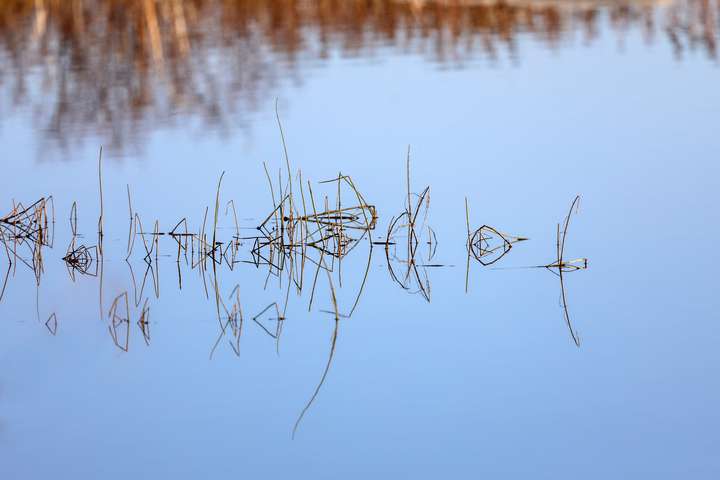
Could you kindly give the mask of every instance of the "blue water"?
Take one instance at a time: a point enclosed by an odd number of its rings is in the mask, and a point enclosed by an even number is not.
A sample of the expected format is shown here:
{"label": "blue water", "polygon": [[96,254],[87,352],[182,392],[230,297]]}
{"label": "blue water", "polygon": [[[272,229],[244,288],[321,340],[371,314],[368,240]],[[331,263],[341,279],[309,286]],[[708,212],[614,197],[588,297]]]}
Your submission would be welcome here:
{"label": "blue water", "polygon": [[[697,50],[678,59],[665,37],[648,43],[637,26],[621,37],[602,20],[597,39],[552,48],[520,32],[515,54],[491,61],[481,56],[458,69],[420,55],[380,47],[366,58],[332,55],[294,81],[284,79],[271,86],[248,121],[218,129],[179,114],[172,125],[140,132],[135,147],[106,150],[103,163],[105,233],[102,293],[97,278],[83,277],[72,283],[61,259],[71,235],[67,217],[75,200],[84,243],[95,243],[98,212],[97,151],[104,135],[90,129],[64,149],[45,144],[29,107],[12,108],[0,121],[2,213],[10,211],[13,199],[27,203],[52,194],[57,214],[55,248],[45,251],[45,271],[37,289],[33,273],[21,265],[11,275],[0,308],[0,470],[2,478],[187,478],[232,476],[322,478],[412,477],[585,478],[718,478],[719,384],[720,301],[717,296],[719,167],[720,71],[716,60]],[[166,232],[183,216],[197,232],[207,205],[212,219],[217,181],[224,170],[221,205],[232,199],[247,235],[272,208],[262,161],[274,175],[286,166],[272,100],[277,97],[293,171],[311,180],[317,196],[333,190],[316,182],[347,173],[380,215],[374,236],[383,237],[390,219],[404,208],[406,148],[410,145],[413,191],[430,186],[429,223],[437,235],[436,267],[427,268],[431,302],[396,285],[388,274],[383,246],[373,247],[368,279],[353,317],[340,319],[333,361],[326,380],[292,440],[293,425],[318,384],[330,352],[334,326],[329,288],[323,276],[310,312],[307,287],[300,295],[291,289],[278,354],[275,341],[249,319],[273,301],[284,305],[288,280],[266,282],[267,270],[244,263],[217,271],[218,289],[225,300],[238,284],[245,318],[238,358],[224,337],[210,360],[219,330],[211,270],[207,297],[201,274],[183,264],[180,290],[173,241],[164,237],[153,271],[159,277],[159,296],[148,281],[141,296],[151,307],[150,346],[135,323],[141,309],[133,306],[128,352],[116,348],[108,332],[107,312],[115,296],[134,291],[129,264],[139,284],[146,267],[139,250],[125,263],[128,221],[126,184],[131,186],[133,207],[149,232],[156,218]],[[518,244],[491,269],[472,261],[466,294],[465,197],[469,200],[471,226],[489,225],[531,239]],[[558,278],[546,269],[519,268],[553,263],[557,228],[577,193],[583,197],[567,235],[566,258],[588,257],[589,269],[564,274],[568,308],[582,343],[576,348],[563,319]],[[343,286],[336,285],[341,311],[349,311],[362,280],[370,248],[365,243],[343,260]],[[234,234],[231,218],[222,216],[218,232],[226,239]],[[53,312],[59,322],[55,336],[43,324]],[[248,260],[250,242],[244,243],[240,256]]]}

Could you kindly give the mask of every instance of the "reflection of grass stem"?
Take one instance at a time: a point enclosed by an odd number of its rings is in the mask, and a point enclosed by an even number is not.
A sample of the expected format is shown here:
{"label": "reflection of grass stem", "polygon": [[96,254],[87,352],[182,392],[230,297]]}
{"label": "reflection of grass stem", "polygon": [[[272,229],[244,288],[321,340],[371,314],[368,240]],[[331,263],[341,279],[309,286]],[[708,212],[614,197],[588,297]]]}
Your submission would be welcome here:
{"label": "reflection of grass stem", "polygon": [[103,191],[102,166],[102,157],[103,149],[101,145],[99,152],[98,159],[98,170],[99,192],[99,198],[100,212],[98,220],[98,244],[99,254],[102,255],[103,253],[104,210]]}
{"label": "reflection of grass stem", "polygon": [[587,259],[578,259],[566,261],[564,258],[565,244],[568,230],[573,210],[577,211],[579,208],[580,196],[578,195],[574,199],[566,216],[561,230],[560,224],[557,225],[556,246],[556,252],[557,258],[555,262],[544,266],[559,277],[560,282],[562,307],[565,321],[574,343],[578,348],[580,345],[580,339],[578,334],[572,324],[568,308],[564,279],[564,273],[581,269],[586,269],[588,264]]}

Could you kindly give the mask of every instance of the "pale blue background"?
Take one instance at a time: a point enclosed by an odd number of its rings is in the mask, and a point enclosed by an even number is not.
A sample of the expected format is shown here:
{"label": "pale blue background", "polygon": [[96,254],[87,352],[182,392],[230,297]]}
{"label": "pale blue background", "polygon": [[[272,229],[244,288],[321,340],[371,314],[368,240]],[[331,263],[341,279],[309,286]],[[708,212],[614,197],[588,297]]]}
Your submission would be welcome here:
{"label": "pale blue background", "polygon": [[[405,148],[411,143],[415,187],[432,186],[431,222],[439,237],[437,260],[456,267],[431,271],[433,303],[405,294],[391,282],[378,254],[356,316],[341,325],[336,356],[328,380],[293,441],[289,437],[294,420],[319,379],[329,348],[332,323],[327,314],[307,312],[307,299],[292,298],[279,359],[269,338],[248,322],[239,359],[224,344],[211,362],[207,358],[217,333],[213,302],[206,302],[196,274],[186,271],[187,285],[178,293],[171,259],[162,263],[161,300],[152,300],[152,346],[148,349],[135,329],[129,354],[118,352],[98,317],[97,286],[92,280],[70,283],[55,251],[40,289],[40,324],[36,318],[32,275],[19,270],[0,306],[0,470],[1,478],[187,478],[235,476],[270,478],[441,478],[718,478],[720,327],[717,270],[720,79],[718,63],[697,52],[678,62],[666,41],[647,43],[632,30],[620,49],[615,35],[606,31],[589,46],[580,43],[553,51],[520,36],[517,58],[476,62],[463,69],[444,69],[420,57],[379,52],[371,59],[334,57],[304,73],[301,85],[283,81],[273,92],[279,99],[293,165],[314,181],[342,172],[350,174],[380,212],[380,229],[403,205]],[[241,219],[257,219],[267,212],[268,199],[261,161],[279,169],[283,158],[270,97],[247,128],[223,135],[197,128],[166,128],[150,133],[140,152],[108,155],[105,174],[107,231],[106,300],[130,286],[124,258],[126,223],[125,183],[132,183],[134,205],[148,223],[159,217],[168,228],[184,215],[197,228],[206,205],[212,205],[217,177],[225,169],[223,198],[236,200]],[[67,152],[39,148],[29,113],[15,110],[0,122],[1,162],[0,203],[5,211],[13,198],[27,201],[51,192],[57,199],[59,251],[67,240],[66,217],[73,199],[78,201],[82,232],[92,233],[97,212],[95,159],[98,140],[90,137]],[[470,197],[472,220],[532,238],[512,251],[501,266],[535,265],[553,260],[555,228],[577,192],[584,198],[568,239],[568,255],[589,257],[590,269],[567,276],[570,309],[584,343],[576,350],[563,323],[556,277],[542,270],[490,270],[472,266],[470,294],[464,294],[464,195]],[[274,287],[262,293],[264,274],[248,266],[222,275],[226,295],[239,281],[248,315],[283,295]],[[59,334],[52,338],[41,324],[52,311],[58,313]]]}

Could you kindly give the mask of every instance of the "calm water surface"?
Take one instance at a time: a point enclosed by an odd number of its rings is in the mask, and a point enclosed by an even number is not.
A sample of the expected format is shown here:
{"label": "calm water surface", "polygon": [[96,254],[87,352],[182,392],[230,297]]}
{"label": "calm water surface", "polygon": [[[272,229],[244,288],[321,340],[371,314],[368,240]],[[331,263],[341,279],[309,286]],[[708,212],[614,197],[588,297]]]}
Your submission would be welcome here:
{"label": "calm water surface", "polygon": [[[0,441],[1,478],[188,478],[228,476],[322,478],[477,478],[717,478],[720,474],[718,240],[720,86],[719,51],[720,3],[711,0],[567,2],[389,2],[47,1],[0,4],[0,217],[7,221],[18,201],[26,206],[52,194],[55,216],[53,243],[40,248],[43,269],[33,268],[31,241],[10,238],[17,231],[5,225],[0,250]],[[256,230],[290,190],[275,100],[287,144],[295,215],[327,220],[325,253],[307,241],[266,244],[279,233]],[[466,197],[471,235],[483,225],[527,238],[488,268],[467,253]],[[563,273],[564,300],[556,267],[558,229],[577,194],[582,198],[566,232],[563,259],[588,258],[588,268]],[[408,263],[407,227],[387,230],[408,205],[406,159],[410,145],[411,210],[429,185],[418,210],[414,260]],[[340,191],[347,222],[364,223],[371,204],[378,214],[371,230],[338,227],[337,196],[337,172],[350,176],[363,201],[344,183]],[[68,245],[90,247],[88,268],[67,268]],[[193,238],[185,256],[169,233],[183,217]],[[103,238],[99,245],[98,150],[102,144]],[[130,231],[127,191],[143,226]],[[203,225],[211,253],[197,258]],[[319,215],[310,214],[309,180]],[[280,222],[300,225],[297,240],[314,222]],[[298,416],[312,402],[291,438]]]}

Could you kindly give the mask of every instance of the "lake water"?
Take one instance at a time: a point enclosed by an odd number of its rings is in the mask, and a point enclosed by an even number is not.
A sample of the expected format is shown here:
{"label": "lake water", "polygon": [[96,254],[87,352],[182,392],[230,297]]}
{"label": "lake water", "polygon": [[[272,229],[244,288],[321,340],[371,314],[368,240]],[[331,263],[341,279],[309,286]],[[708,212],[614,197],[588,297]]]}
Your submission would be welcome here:
{"label": "lake water", "polygon": [[638,1],[373,2],[69,1],[11,1],[0,4],[0,289],[0,478],[203,478],[207,477],[314,478],[719,478],[720,302],[717,277],[720,126],[720,2],[712,0]]}

